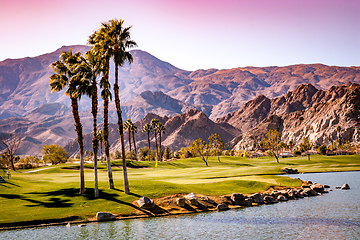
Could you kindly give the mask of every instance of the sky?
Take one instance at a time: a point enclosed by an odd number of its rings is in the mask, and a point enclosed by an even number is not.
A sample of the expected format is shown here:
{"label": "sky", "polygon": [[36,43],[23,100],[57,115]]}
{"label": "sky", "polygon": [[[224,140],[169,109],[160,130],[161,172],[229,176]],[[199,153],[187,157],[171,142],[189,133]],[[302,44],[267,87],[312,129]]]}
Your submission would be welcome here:
{"label": "sky", "polygon": [[215,68],[222,69],[251,66],[259,67],[266,66],[285,66],[295,64],[305,64],[318,63],[341,66],[360,66],[360,0],[217,0],[88,0],[0,0],[0,61],[9,58],[33,57],[54,51],[64,45],[86,44],[88,36],[100,27],[100,23],[115,18],[124,19],[126,27],[132,25],[131,36],[138,44],[138,48],[147,52],[162,60],[184,70],[191,70]]}

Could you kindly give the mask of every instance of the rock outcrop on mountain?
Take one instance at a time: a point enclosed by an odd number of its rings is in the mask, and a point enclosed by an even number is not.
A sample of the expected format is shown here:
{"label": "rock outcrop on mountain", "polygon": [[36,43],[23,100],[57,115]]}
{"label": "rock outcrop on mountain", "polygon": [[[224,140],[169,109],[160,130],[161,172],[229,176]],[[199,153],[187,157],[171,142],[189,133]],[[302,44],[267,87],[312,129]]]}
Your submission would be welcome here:
{"label": "rock outcrop on mountain", "polygon": [[340,98],[357,86],[360,86],[357,84],[352,84],[348,82],[347,84],[339,86],[333,86],[327,91],[319,90],[310,84],[299,85],[294,91],[290,91],[284,95],[276,98],[270,99],[262,95],[259,96],[248,102],[239,110],[216,120],[217,123],[227,123],[240,130],[244,133],[256,126],[266,118],[272,115],[276,115],[281,116],[293,112],[303,110],[321,102],[328,102]]}
{"label": "rock outcrop on mountain", "polygon": [[338,139],[338,135],[336,128],[339,124],[342,129],[340,136],[343,141],[349,141],[356,144],[360,144],[360,87],[357,83],[349,86],[333,87],[328,91],[321,93],[323,100],[313,104],[311,107],[302,110],[280,115],[272,115],[266,118],[258,125],[237,138],[231,144],[235,145],[233,149],[238,149],[242,148],[247,144],[259,143],[262,140],[269,129],[276,129],[282,134],[281,141],[287,142],[291,141],[297,144],[299,144],[303,138],[308,138],[315,146],[326,145]]}

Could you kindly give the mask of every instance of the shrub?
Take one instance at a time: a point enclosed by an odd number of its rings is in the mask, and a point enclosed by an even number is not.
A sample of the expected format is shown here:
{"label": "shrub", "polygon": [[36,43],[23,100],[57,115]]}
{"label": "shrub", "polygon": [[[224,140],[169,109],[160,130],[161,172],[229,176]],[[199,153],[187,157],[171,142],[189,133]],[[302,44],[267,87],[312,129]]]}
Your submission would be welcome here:
{"label": "shrub", "polygon": [[327,149],[328,148],[324,145],[322,145],[317,149],[319,153],[319,154],[324,155],[326,155]]}

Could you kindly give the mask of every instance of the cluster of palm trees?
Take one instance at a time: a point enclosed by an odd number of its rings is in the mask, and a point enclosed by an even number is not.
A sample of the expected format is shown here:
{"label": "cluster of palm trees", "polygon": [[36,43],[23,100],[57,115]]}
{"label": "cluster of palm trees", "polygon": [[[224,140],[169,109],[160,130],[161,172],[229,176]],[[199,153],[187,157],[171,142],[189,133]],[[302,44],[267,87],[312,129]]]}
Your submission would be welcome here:
{"label": "cluster of palm trees", "polygon": [[77,141],[79,145],[80,163],[80,193],[85,193],[84,164],[84,150],[82,126],[78,109],[78,101],[85,95],[91,98],[92,102],[93,128],[93,137],[92,142],[93,146],[94,160],[95,188],[94,193],[96,198],[99,197],[97,167],[97,155],[99,144],[99,138],[97,128],[98,98],[98,84],[101,91],[100,95],[103,100],[104,108],[103,126],[101,139],[103,140],[108,172],[109,188],[114,190],[114,184],[112,174],[110,161],[109,127],[108,116],[109,102],[112,98],[111,87],[109,80],[110,59],[113,59],[115,66],[115,82],[113,86],[114,91],[115,103],[118,119],[118,129],[121,141],[122,149],[122,159],[124,182],[124,193],[130,194],[126,166],[123,128],[123,124],[120,105],[119,88],[118,69],[126,62],[132,63],[133,59],[131,54],[127,50],[138,45],[131,39],[130,34],[131,26],[124,28],[124,20],[113,19],[101,24],[101,28],[96,31],[89,37],[88,43],[92,48],[83,57],[80,52],[73,54],[71,50],[61,54],[59,60],[52,64],[55,73],[49,79],[51,91],[56,92],[66,88],[65,94],[70,97],[77,136]]}
{"label": "cluster of palm trees", "polygon": [[[152,119],[150,123],[146,123],[143,128],[142,132],[146,132],[147,133],[148,145],[149,150],[148,153],[148,160],[150,160],[151,156],[150,136],[150,133],[154,131],[155,142],[156,156],[156,161],[158,161],[162,159],[161,154],[162,156],[161,145],[161,139],[162,133],[165,133],[165,127],[158,119],[154,118],[155,119]],[[158,139],[159,141],[159,147],[158,144]]]}
{"label": "cluster of palm trees", "polygon": [[124,129],[127,130],[128,130],[128,135],[129,147],[131,159],[132,162],[133,153],[132,155],[132,152],[131,136],[132,134],[132,138],[135,152],[135,157],[136,159],[137,150],[136,148],[135,133],[137,133],[137,127],[130,119],[126,119],[128,120],[124,122]]}

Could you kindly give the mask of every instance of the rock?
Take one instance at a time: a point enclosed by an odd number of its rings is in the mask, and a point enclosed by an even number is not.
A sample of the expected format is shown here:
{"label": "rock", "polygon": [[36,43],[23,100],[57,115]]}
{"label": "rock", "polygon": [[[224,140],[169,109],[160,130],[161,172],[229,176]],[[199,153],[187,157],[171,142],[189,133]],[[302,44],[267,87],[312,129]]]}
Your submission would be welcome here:
{"label": "rock", "polygon": [[248,207],[252,206],[253,200],[252,198],[246,198],[245,201],[245,206],[249,206]]}
{"label": "rock", "polygon": [[324,186],[320,184],[313,184],[312,186],[311,184],[311,189],[319,193],[322,193],[324,190]]}
{"label": "rock", "polygon": [[341,189],[341,187],[340,186],[336,186],[335,189]]}
{"label": "rock", "polygon": [[278,202],[274,197],[270,196],[265,196],[264,200],[267,204],[271,204],[278,203]]}
{"label": "rock", "polygon": [[288,201],[288,199],[283,195],[279,195],[277,198],[278,201]]}
{"label": "rock", "polygon": [[217,208],[219,211],[228,210],[230,209],[226,203],[222,203],[218,205],[217,204]]}
{"label": "rock", "polygon": [[137,202],[141,209],[142,208],[147,209],[151,209],[155,207],[155,205],[152,199],[150,199],[147,197],[142,197],[138,200],[137,201]]}
{"label": "rock", "polygon": [[185,198],[189,200],[191,204],[191,205],[198,206],[198,202],[196,197],[194,193],[191,193],[185,196]]}
{"label": "rock", "polygon": [[176,200],[176,204],[181,207],[185,207],[185,198],[177,198]]}
{"label": "rock", "polygon": [[252,198],[254,203],[263,204],[264,202],[264,200],[260,193],[256,193],[251,195],[248,197]]}
{"label": "rock", "polygon": [[233,204],[238,205],[245,205],[245,196],[243,194],[239,193],[233,193],[231,196],[231,200]]}
{"label": "rock", "polygon": [[330,186],[328,185],[323,185],[325,189],[326,188],[330,188]]}
{"label": "rock", "polygon": [[304,194],[305,193],[309,196],[316,196],[317,195],[316,191],[315,191],[312,189],[307,188],[307,189],[304,190]]}
{"label": "rock", "polygon": [[303,190],[304,189],[309,188],[312,186],[308,184],[305,184],[301,186]]}
{"label": "rock", "polygon": [[282,168],[281,170],[287,174],[298,174],[298,170],[297,169],[287,168]]}
{"label": "rock", "polygon": [[115,219],[115,215],[111,213],[107,212],[97,212],[96,217],[97,220],[100,221],[104,221],[113,220]]}
{"label": "rock", "polygon": [[203,201],[205,201],[211,204],[215,204],[215,201],[206,196],[202,196],[201,199]]}
{"label": "rock", "polygon": [[342,190],[346,190],[350,189],[350,187],[346,182],[341,188]]}
{"label": "rock", "polygon": [[85,224],[79,224],[78,227],[85,227],[87,225]]}
{"label": "rock", "polygon": [[329,191],[325,190],[321,193],[325,194],[323,193],[329,193]]}
{"label": "rock", "polygon": [[281,192],[280,192],[276,190],[274,190],[273,192],[272,190],[271,197],[272,195],[275,199],[276,198],[280,195],[281,195]]}

